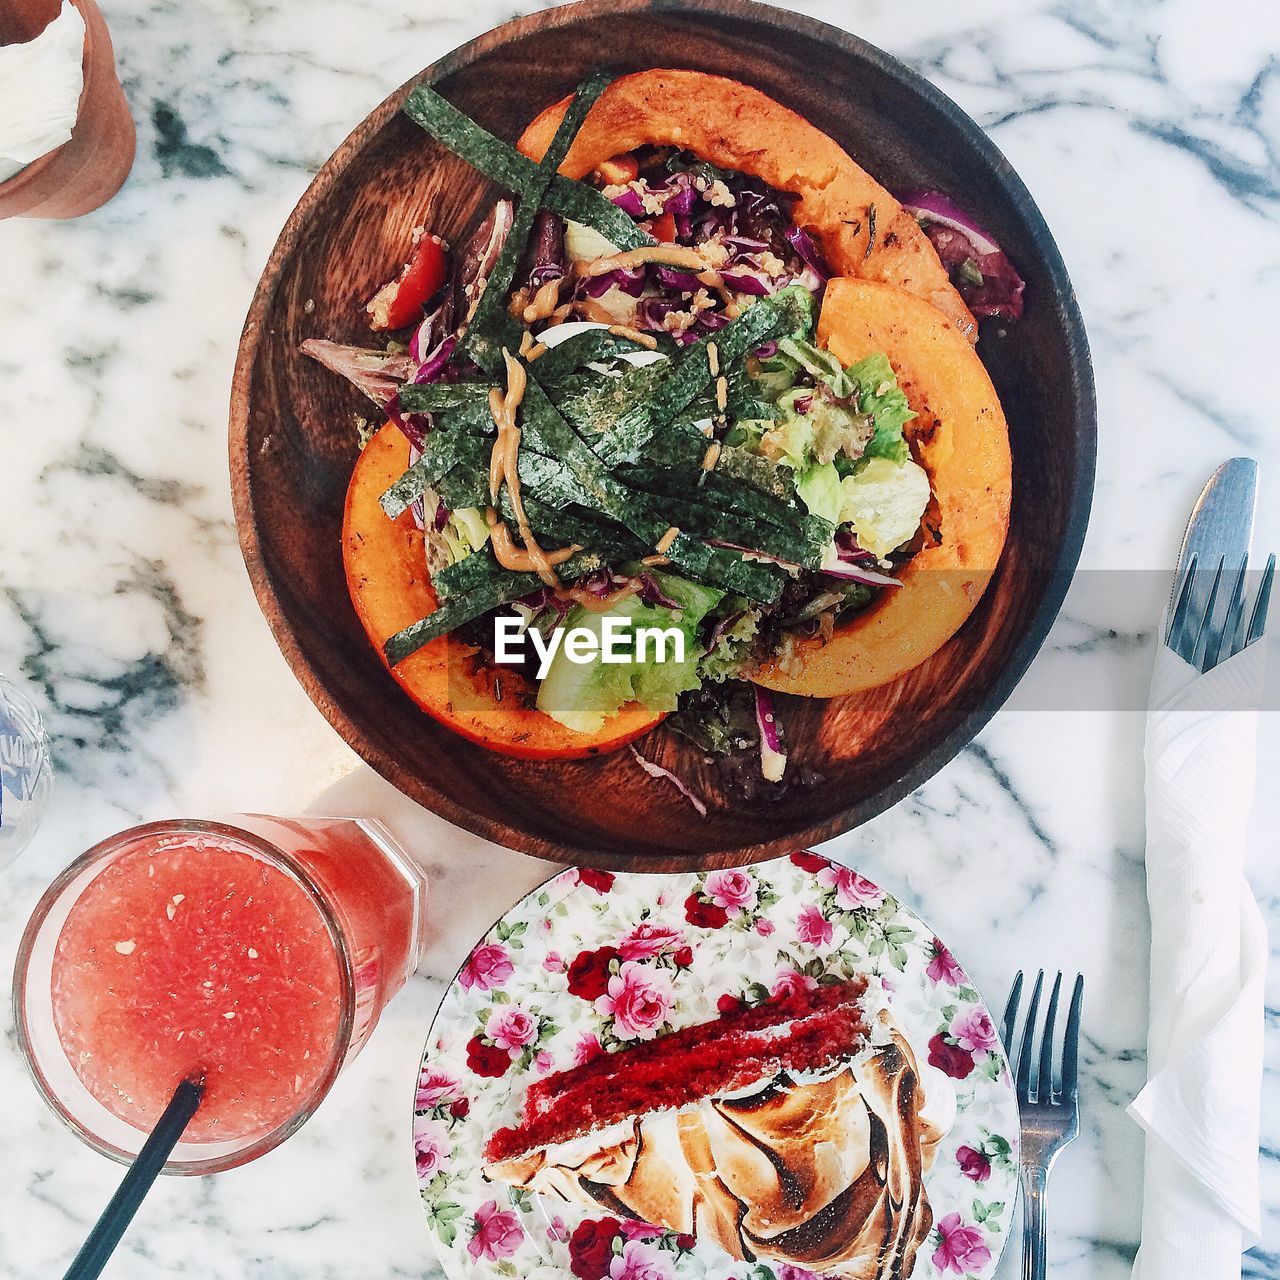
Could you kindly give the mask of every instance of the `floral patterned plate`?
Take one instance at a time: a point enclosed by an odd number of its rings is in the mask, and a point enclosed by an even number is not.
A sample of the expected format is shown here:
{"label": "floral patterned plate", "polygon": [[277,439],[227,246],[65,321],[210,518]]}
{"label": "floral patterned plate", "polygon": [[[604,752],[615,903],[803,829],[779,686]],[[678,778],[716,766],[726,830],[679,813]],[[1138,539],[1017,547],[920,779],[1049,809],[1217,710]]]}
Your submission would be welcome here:
{"label": "floral patterned plate", "polygon": [[897,1021],[920,1059],[950,1079],[956,1091],[956,1118],[925,1181],[935,1225],[913,1268],[915,1280],[990,1277],[1007,1236],[1016,1196],[1018,1115],[1006,1061],[989,1013],[948,949],[917,916],[865,878],[810,852],[743,869],[666,876],[620,875],[575,868],[559,875],[515,905],[474,949],[444,998],[430,1033],[416,1093],[414,1136],[420,1188],[443,1268],[452,1280],[493,1280],[497,1277],[593,1280],[810,1280],[809,1273],[789,1265],[737,1262],[709,1243],[556,1202],[484,1179],[482,1149],[495,1128],[515,1124],[528,1081],[610,1050],[715,1017],[718,1007],[865,971],[883,979]]}

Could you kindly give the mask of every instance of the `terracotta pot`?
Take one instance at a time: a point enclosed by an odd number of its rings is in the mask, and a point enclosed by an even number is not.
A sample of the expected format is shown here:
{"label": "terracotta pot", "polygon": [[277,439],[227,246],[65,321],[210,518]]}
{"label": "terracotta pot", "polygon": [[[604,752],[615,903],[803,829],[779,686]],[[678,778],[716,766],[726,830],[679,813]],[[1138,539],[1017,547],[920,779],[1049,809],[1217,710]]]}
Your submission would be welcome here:
{"label": "terracotta pot", "polygon": [[[136,148],[136,130],[116,71],[113,49],[107,26],[94,0],[73,0],[85,21],[84,86],[71,139],[0,184],[0,217],[72,218],[87,213],[106,203],[122,186],[132,166]],[[24,42],[38,34],[59,12],[62,0],[4,0],[0,5],[0,44]]]}

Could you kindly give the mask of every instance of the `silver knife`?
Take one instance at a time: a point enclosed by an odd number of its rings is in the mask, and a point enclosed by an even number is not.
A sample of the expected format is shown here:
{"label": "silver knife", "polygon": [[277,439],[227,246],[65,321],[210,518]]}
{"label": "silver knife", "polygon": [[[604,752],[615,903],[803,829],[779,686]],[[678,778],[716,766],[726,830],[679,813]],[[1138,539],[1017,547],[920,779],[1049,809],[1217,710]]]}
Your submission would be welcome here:
{"label": "silver knife", "polygon": [[[1251,544],[1256,503],[1258,467],[1253,459],[1238,457],[1227,460],[1215,470],[1196,501],[1181,545],[1170,604],[1170,626],[1165,643],[1187,660],[1191,662],[1200,623],[1207,613],[1219,563],[1225,576],[1233,574],[1242,562],[1247,562]],[[1175,604],[1189,572],[1191,577],[1185,588],[1187,597],[1181,616],[1196,620],[1197,627],[1175,627]],[[1215,611],[1225,611],[1226,601],[1220,590]]]}

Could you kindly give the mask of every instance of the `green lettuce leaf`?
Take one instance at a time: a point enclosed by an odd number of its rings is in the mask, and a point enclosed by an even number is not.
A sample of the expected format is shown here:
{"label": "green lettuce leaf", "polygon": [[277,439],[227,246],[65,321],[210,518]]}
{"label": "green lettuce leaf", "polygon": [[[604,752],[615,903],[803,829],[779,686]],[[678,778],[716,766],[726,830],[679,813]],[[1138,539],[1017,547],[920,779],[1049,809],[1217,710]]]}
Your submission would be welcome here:
{"label": "green lettuce leaf", "polygon": [[[456,563],[484,547],[490,537],[484,515],[478,508],[461,508],[451,512],[447,522],[438,534],[445,548],[449,564]],[[434,514],[428,511],[428,519]]]}
{"label": "green lettuce leaf", "polygon": [[[914,417],[887,356],[877,352],[845,369],[834,355],[799,337],[780,339],[776,355],[758,363],[762,393],[783,411],[783,423],[768,433],[769,443],[799,470],[812,461],[829,462],[841,458],[842,470],[850,471],[849,461],[880,457],[901,465],[911,456],[902,427]],[[816,382],[815,393],[795,383],[803,369]],[[807,414],[796,414],[794,404],[807,397],[810,401]]]}
{"label": "green lettuce leaf", "polygon": [[869,458],[880,457],[901,465],[910,457],[909,448],[903,436],[903,426],[916,416],[899,385],[894,371],[886,355],[877,353],[866,357],[847,369],[847,375],[859,385],[859,408],[872,417],[875,430],[862,456]]}
{"label": "green lettuce leaf", "polygon": [[658,661],[654,645],[648,645],[641,662],[633,644],[631,661],[623,663],[574,663],[561,648],[556,654],[538,690],[537,708],[571,729],[592,733],[628,702],[637,701],[655,713],[673,712],[681,694],[699,685],[698,664],[705,652],[696,635],[701,621],[720,601],[724,593],[670,574],[652,574],[664,596],[680,604],[679,610],[646,605],[634,596],[616,604],[605,614],[574,607],[562,623],[566,629],[586,629],[602,639],[606,617],[627,619],[634,637],[637,628],[677,629],[684,635],[683,661],[674,661],[674,644],[667,643],[663,661]]}
{"label": "green lettuce leaf", "polygon": [[869,458],[855,473],[841,480],[842,501],[838,522],[850,524],[860,546],[878,556],[884,556],[911,539],[917,531],[931,494],[928,474],[909,457],[900,464],[886,457]]}
{"label": "green lettuce leaf", "polygon": [[[743,607],[735,621],[721,632],[713,649],[705,653],[699,663],[699,673],[704,681],[719,682],[740,677],[743,662],[749,655],[752,643],[757,633],[762,612],[757,608]],[[744,607],[746,602],[736,597]]]}
{"label": "green lettuce leaf", "polygon": [[811,514],[822,517],[835,527],[840,521],[844,500],[840,474],[833,463],[814,462],[798,473],[795,481],[798,494]]}
{"label": "green lettuce leaf", "polygon": [[837,398],[844,399],[851,398],[858,389],[856,382],[851,379],[838,359],[830,352],[821,349],[808,341],[788,336],[778,342],[779,352],[788,357],[805,370],[817,381],[825,384]]}

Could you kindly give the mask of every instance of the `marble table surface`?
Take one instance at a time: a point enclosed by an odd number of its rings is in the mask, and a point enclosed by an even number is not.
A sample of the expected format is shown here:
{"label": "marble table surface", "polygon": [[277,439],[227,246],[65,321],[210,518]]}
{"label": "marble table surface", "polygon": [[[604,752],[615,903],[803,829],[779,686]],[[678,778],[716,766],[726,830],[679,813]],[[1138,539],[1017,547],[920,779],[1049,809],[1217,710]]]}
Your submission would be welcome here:
{"label": "marble table surface", "polygon": [[[296,811],[336,783],[332,802],[386,815],[435,873],[435,919],[448,921],[428,960],[314,1120],[283,1149],[216,1179],[161,1181],[112,1271],[136,1279],[185,1274],[215,1279],[434,1276],[410,1152],[410,1092],[428,1019],[459,957],[489,921],[550,869],[449,828],[364,772],[296,686],[256,608],[235,541],[225,463],[226,404],[236,343],[252,289],[281,224],[322,160],[389,90],[452,47],[532,5],[526,0],[381,0],[104,0],[141,139],[137,167],[125,191],[103,211],[73,224],[0,223],[0,670],[24,680],[47,709],[60,771],[52,811],[35,845],[0,877],[0,973],[9,971],[21,926],[46,881],[86,844],[137,819],[249,809]],[[1221,458],[1243,452],[1263,462],[1257,546],[1280,547],[1280,448],[1271,419],[1280,398],[1274,318],[1280,308],[1280,17],[1267,0],[979,0],[944,6],[886,0],[821,0],[796,7],[856,32],[917,66],[990,131],[1039,200],[1073,274],[1093,345],[1102,415],[1098,487],[1081,580],[1023,690],[960,757],[897,807],[827,849],[919,907],[998,1006],[1018,966],[1082,969],[1088,977],[1083,1134],[1055,1173],[1052,1259],[1062,1280],[1110,1280],[1127,1275],[1139,1232],[1141,1139],[1122,1108],[1142,1084],[1147,982],[1140,715],[1154,629],[1184,518],[1202,482]],[[0,1056],[0,1275],[18,1280],[59,1274],[119,1176],[48,1115],[26,1080],[6,1016]],[[1263,1142],[1267,1237],[1244,1264],[1249,1277],[1280,1274],[1280,976],[1271,983]],[[1280,870],[1275,866],[1276,788],[1264,788],[1255,815],[1254,885],[1280,939]],[[1277,776],[1280,721],[1263,716],[1263,776]]]}

